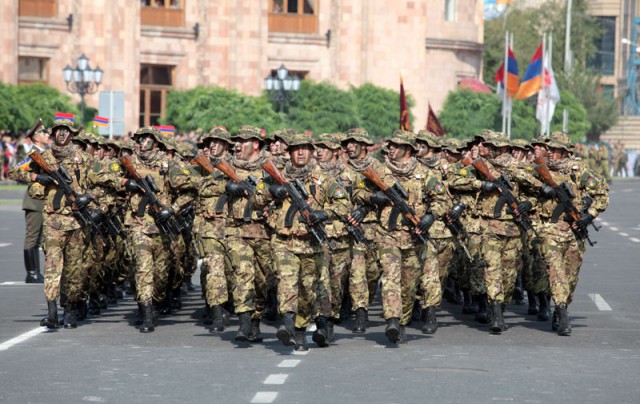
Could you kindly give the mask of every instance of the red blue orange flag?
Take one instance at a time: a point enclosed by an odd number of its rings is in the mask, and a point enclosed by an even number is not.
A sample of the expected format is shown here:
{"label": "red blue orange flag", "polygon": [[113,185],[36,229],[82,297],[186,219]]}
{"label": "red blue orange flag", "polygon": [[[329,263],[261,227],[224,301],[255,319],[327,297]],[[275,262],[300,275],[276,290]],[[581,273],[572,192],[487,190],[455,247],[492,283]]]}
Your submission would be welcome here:
{"label": "red blue orange flag", "polygon": [[542,44],[540,44],[533,56],[528,67],[516,96],[517,100],[521,100],[527,98],[539,92],[542,87],[542,82],[543,78],[542,73]]}
{"label": "red blue orange flag", "polygon": [[54,115],[54,121],[61,120],[65,119],[74,122],[74,114],[68,113],[56,112]]}
{"label": "red blue orange flag", "polygon": [[175,127],[171,125],[159,125],[154,127],[159,130],[162,134],[167,135],[174,135],[175,133]]}
{"label": "red blue orange flag", "polygon": [[94,122],[96,126],[107,127],[109,124],[109,118],[104,117],[95,115],[97,116],[94,116]]}
{"label": "red blue orange flag", "polygon": [[[506,87],[508,95],[510,98],[514,98],[518,92],[519,86],[519,75],[517,59],[510,48],[508,51],[508,62],[506,80]],[[502,88],[505,88],[504,69],[504,62],[503,62],[494,77],[495,81],[499,83]]]}

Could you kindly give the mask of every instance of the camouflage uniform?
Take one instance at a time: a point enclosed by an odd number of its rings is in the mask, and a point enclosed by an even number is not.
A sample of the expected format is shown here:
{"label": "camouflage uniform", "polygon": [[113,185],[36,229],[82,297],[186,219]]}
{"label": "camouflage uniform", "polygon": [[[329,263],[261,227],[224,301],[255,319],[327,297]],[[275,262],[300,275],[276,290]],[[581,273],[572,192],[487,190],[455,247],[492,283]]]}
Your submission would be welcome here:
{"label": "camouflage uniform", "polygon": [[[560,318],[561,323],[558,332],[562,335],[567,335],[571,332],[566,317],[566,308],[572,301],[585,249],[585,240],[577,238],[568,222],[564,220],[564,214],[558,220],[551,215],[559,204],[555,198],[546,200],[542,205],[540,215],[542,223],[540,231],[542,242],[541,252],[547,265],[550,286],[553,299],[556,305],[556,313]],[[606,184],[602,182],[579,160],[569,158],[565,158],[558,161],[548,163],[549,170],[556,184],[561,184],[565,182],[570,186],[574,195],[573,202],[578,209],[594,218],[606,209],[609,203],[608,190]],[[548,147],[563,148],[570,151],[570,138],[562,132],[553,132]],[[593,202],[587,210],[583,204],[583,197],[590,197]],[[566,324],[562,324],[563,318]]]}

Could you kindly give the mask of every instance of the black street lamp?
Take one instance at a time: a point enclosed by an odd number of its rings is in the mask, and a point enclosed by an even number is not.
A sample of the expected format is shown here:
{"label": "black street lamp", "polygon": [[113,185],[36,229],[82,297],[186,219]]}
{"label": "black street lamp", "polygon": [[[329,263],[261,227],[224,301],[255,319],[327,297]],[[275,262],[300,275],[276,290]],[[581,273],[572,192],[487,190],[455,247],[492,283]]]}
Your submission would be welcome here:
{"label": "black street lamp", "polygon": [[84,98],[86,94],[92,94],[96,92],[102,80],[103,72],[99,67],[92,69],[89,64],[89,59],[83,54],[78,58],[76,67],[74,68],[68,65],[63,69],[63,76],[67,86],[68,91],[79,94],[81,98],[81,115],[80,123],[84,124],[84,118],[85,102]]}
{"label": "black street lamp", "polygon": [[278,103],[280,112],[284,112],[285,106],[291,102],[295,93],[299,90],[301,79],[296,75],[290,75],[288,70],[283,64],[277,69],[275,77],[271,74],[265,78],[265,88],[272,101]]}

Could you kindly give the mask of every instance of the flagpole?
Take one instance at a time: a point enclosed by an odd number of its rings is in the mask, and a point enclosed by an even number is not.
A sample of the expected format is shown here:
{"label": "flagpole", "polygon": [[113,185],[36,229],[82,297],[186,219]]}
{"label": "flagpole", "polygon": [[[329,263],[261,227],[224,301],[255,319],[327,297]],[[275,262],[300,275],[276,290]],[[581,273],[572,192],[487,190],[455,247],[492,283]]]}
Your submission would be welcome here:
{"label": "flagpole", "polygon": [[503,74],[503,82],[502,80],[503,87],[502,120],[502,132],[505,133],[506,131],[507,109],[506,107],[507,97],[507,86],[508,64],[508,56],[509,36],[509,32],[505,30],[505,49],[504,53]]}
{"label": "flagpole", "polygon": [[[551,119],[550,114],[550,101],[549,86],[544,87],[546,98],[545,113],[546,129],[547,137],[550,133],[550,123]],[[552,53],[552,33],[548,33],[548,41],[547,46],[548,44],[547,55],[547,71],[551,71]],[[543,75],[543,83],[545,82],[545,78]]]}
{"label": "flagpole", "polygon": [[[542,41],[542,59],[541,68],[542,86],[541,91],[544,91],[544,63],[545,59],[546,41],[546,34],[543,34]],[[544,136],[545,134],[545,127],[544,120],[541,120],[541,129],[540,136]]]}
{"label": "flagpole", "polygon": [[[509,105],[507,119],[507,134],[510,141],[511,139],[511,130],[512,116],[512,112],[513,98],[509,97]],[[514,35],[513,33],[510,33],[510,37],[509,46],[510,49],[513,49]],[[505,77],[505,91],[507,86],[507,84],[506,86],[507,81]],[[507,70],[508,72],[508,67]]]}

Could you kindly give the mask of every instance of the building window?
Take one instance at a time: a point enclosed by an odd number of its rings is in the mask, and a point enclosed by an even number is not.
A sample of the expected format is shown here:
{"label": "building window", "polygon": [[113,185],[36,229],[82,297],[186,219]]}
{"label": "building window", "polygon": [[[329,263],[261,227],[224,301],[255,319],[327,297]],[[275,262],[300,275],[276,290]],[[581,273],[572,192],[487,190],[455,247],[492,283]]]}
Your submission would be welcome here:
{"label": "building window", "polygon": [[319,0],[267,0],[270,2],[269,25],[269,32],[304,33],[317,33],[318,29],[318,4]]}
{"label": "building window", "polygon": [[168,91],[172,89],[173,78],[174,70],[174,66],[148,65],[142,65],[140,72],[140,108],[139,125],[140,127],[160,124],[160,120],[164,117],[165,111],[166,95]]}
{"label": "building window", "polygon": [[19,0],[19,8],[18,15],[21,17],[29,17],[48,18],[52,18],[56,16],[57,8],[57,0]]}
{"label": "building window", "polygon": [[595,17],[600,22],[602,29],[602,36],[596,40],[596,46],[597,50],[593,58],[588,62],[588,66],[604,75],[614,75],[615,58],[616,28],[616,17]]}
{"label": "building window", "polygon": [[30,57],[19,57],[18,62],[18,79],[19,83],[32,83],[37,82],[48,83],[48,59],[44,58]]}
{"label": "building window", "polygon": [[455,0],[445,0],[445,11],[444,15],[445,21],[451,22],[455,21]]}
{"label": "building window", "polygon": [[599,89],[606,98],[612,100],[614,99],[614,86],[612,85],[601,85]]}
{"label": "building window", "polygon": [[184,27],[184,0],[141,0],[141,25],[157,26],[180,27]]}

